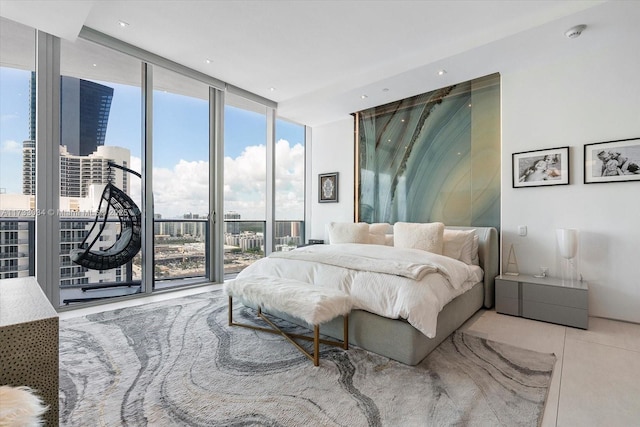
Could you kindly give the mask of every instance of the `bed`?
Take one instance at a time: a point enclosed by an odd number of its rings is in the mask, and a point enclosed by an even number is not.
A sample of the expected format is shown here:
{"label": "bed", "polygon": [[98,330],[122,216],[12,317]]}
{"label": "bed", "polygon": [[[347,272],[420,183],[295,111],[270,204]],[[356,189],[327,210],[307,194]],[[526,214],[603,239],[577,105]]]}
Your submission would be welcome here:
{"label": "bed", "polygon": [[[482,307],[491,308],[494,302],[494,280],[498,273],[498,233],[494,227],[453,227],[438,223],[426,224],[397,223],[392,226],[388,224],[365,224],[331,223],[330,228],[331,244],[306,246],[286,253],[277,252],[252,264],[239,274],[238,278],[254,275],[265,275],[290,278],[314,285],[332,287],[348,292],[354,300],[354,308],[349,317],[349,343],[409,365],[417,364]],[[343,321],[341,317],[322,325],[322,333],[337,339],[343,339]],[[298,324],[304,323],[281,312],[269,312],[276,316]],[[437,237],[439,232],[441,241],[424,238],[423,230]],[[432,245],[442,250],[431,252]]]}

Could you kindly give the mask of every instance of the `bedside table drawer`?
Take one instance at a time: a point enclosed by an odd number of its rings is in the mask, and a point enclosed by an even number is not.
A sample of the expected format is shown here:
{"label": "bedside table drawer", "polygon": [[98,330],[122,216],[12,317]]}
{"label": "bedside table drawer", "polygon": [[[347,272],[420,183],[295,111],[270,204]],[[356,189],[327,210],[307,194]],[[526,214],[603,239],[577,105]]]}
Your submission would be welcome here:
{"label": "bedside table drawer", "polygon": [[588,329],[588,313],[586,309],[580,309],[572,307],[542,303],[533,301],[523,301],[522,312],[522,316],[528,318],[538,320],[585,329]]}
{"label": "bedside table drawer", "polygon": [[509,281],[498,279],[495,280],[496,296],[511,298],[519,299],[519,283],[514,281]]}
{"label": "bedside table drawer", "polygon": [[521,315],[519,307],[520,303],[518,298],[512,298],[502,297],[497,295],[495,299],[495,304],[496,312],[503,314],[505,314],[517,316]]}
{"label": "bedside table drawer", "polygon": [[588,302],[588,295],[586,290],[578,288],[574,288],[553,286],[546,286],[527,283],[522,283],[522,299],[526,301],[530,301],[560,306],[571,307],[586,310]]}

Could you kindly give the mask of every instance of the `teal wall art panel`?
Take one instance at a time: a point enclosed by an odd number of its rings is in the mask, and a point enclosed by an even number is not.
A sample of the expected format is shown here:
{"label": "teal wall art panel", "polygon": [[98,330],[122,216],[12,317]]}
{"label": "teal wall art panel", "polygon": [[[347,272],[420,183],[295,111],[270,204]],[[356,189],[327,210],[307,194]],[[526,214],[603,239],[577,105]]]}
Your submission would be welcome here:
{"label": "teal wall art panel", "polygon": [[356,113],[356,220],[366,222],[443,222],[448,225],[479,226],[500,226],[500,78],[497,73]]}

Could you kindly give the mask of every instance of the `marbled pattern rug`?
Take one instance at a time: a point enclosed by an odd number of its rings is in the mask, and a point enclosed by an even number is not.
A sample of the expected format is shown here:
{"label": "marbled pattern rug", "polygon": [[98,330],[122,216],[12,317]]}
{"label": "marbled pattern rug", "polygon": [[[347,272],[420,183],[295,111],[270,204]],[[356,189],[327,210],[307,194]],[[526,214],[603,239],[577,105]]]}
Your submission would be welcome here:
{"label": "marbled pattern rug", "polygon": [[[279,336],[227,325],[227,298],[219,290],[192,296],[60,321],[60,424],[66,426],[350,426],[430,426],[473,425],[536,426],[540,421],[555,359],[554,355],[533,352],[456,332],[446,340],[419,365],[412,367],[357,348],[346,351],[322,345],[319,368]],[[260,324],[253,310],[239,305],[234,312],[234,320]],[[305,329],[278,321],[293,331]]]}

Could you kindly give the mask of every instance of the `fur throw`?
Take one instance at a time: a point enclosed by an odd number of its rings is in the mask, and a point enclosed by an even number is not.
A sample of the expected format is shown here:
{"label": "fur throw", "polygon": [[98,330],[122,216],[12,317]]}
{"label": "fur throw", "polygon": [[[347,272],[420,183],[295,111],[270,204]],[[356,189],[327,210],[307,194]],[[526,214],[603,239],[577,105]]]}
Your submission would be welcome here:
{"label": "fur throw", "polygon": [[4,386],[0,386],[0,427],[39,427],[45,425],[41,417],[48,409],[40,397],[36,395],[34,390],[25,386],[18,387]]}
{"label": "fur throw", "polygon": [[295,280],[271,276],[247,276],[224,283],[224,290],[227,295],[239,297],[248,302],[262,307],[268,310],[280,311],[303,320],[312,325],[318,325],[329,321],[338,316],[350,313],[352,306],[352,302],[350,296],[340,290],[323,287]]}

